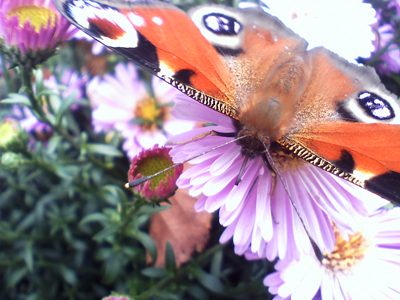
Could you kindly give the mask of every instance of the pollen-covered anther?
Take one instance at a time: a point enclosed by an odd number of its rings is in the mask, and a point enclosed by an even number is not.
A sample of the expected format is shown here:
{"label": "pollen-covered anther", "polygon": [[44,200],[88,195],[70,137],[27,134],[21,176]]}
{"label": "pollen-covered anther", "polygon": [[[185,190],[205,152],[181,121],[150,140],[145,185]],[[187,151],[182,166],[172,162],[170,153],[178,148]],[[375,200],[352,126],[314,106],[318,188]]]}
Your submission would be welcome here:
{"label": "pollen-covered anther", "polygon": [[344,271],[349,269],[363,259],[367,246],[366,240],[361,233],[356,233],[349,236],[348,240],[344,239],[337,230],[335,230],[336,244],[334,250],[330,253],[325,253],[323,258],[322,263],[325,267],[329,268],[335,271]]}

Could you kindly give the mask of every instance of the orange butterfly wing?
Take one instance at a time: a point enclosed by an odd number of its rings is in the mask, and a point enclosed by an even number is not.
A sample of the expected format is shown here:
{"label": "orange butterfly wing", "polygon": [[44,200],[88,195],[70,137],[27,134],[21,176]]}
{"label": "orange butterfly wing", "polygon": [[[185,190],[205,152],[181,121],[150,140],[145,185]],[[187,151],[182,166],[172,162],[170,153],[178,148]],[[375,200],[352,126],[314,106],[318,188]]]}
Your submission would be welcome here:
{"label": "orange butterfly wing", "polygon": [[[299,105],[295,122],[291,130],[283,139],[281,144],[309,162],[345,179],[393,201],[400,202],[400,124],[400,107],[396,97],[385,90],[372,68],[350,64],[343,59],[325,49],[320,48],[309,51],[312,63],[312,74]],[[367,103],[363,103],[363,94]]]}
{"label": "orange butterfly wing", "polygon": [[[122,9],[121,12],[127,15],[132,14],[143,19],[144,24],[155,23],[155,26],[139,26],[135,27],[149,42],[156,46],[157,55],[159,61],[161,72],[166,75],[178,77],[183,82],[190,83],[194,87],[209,95],[222,100],[231,104],[232,98],[230,94],[231,87],[227,86],[229,75],[226,67],[215,49],[207,42],[198,29],[187,15],[181,11],[175,8],[162,8],[150,6],[138,6],[134,8],[127,10]],[[177,70],[181,72],[185,70],[194,74],[188,74],[187,78],[180,78],[176,74]],[[194,63],[201,61],[201,69]],[[171,73],[167,74],[169,69]]]}
{"label": "orange butterfly wing", "polygon": [[355,123],[345,122],[328,122],[315,124],[312,127],[306,128],[302,132],[291,135],[290,139],[309,150],[318,156],[328,161],[341,170],[354,176],[360,186],[394,201],[400,202],[400,125]]}

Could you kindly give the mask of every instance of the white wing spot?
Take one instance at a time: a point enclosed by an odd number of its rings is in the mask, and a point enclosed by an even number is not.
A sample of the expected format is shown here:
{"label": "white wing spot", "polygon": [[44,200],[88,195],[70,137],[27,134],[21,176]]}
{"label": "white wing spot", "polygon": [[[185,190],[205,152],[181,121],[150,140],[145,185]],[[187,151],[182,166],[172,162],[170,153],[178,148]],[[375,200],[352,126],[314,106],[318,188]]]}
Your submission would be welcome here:
{"label": "white wing spot", "polygon": [[145,21],[144,18],[132,12],[131,12],[127,15],[130,21],[131,21],[133,25],[140,27],[145,25]]}
{"label": "white wing spot", "polygon": [[370,95],[372,94],[365,92],[359,95],[360,100],[361,99],[365,99],[364,98],[370,97]]}
{"label": "white wing spot", "polygon": [[163,24],[163,20],[159,17],[155,16],[152,18],[152,21],[156,24],[160,26]]}
{"label": "white wing spot", "polygon": [[219,29],[219,25],[218,21],[216,17],[208,17],[206,21],[207,24],[206,25],[210,28],[216,31]]}

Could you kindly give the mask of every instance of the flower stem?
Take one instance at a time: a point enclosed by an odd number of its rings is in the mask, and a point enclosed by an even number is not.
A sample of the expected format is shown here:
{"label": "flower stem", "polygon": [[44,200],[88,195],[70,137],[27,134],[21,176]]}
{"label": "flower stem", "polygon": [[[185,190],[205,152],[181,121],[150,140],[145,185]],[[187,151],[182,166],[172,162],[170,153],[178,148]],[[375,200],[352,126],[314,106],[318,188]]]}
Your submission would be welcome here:
{"label": "flower stem", "polygon": [[6,89],[5,94],[7,94],[11,92],[9,91],[13,91],[14,86],[10,76],[9,71],[6,66],[6,61],[5,56],[4,54],[0,52],[0,59],[2,68],[2,72],[5,80],[6,85]]}

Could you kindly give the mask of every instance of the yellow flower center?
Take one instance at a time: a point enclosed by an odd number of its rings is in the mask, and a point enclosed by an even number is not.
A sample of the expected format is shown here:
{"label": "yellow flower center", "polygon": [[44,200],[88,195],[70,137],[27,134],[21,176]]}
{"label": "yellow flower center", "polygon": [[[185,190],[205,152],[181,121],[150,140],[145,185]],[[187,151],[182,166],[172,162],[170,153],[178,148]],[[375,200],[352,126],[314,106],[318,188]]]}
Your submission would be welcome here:
{"label": "yellow flower center", "polygon": [[[154,174],[159,171],[163,170],[172,165],[172,161],[166,157],[159,155],[160,156],[149,157],[143,160],[137,165],[136,174],[140,173],[144,176],[149,176]],[[150,188],[153,189],[157,188],[161,182],[167,179],[173,175],[174,170],[172,169],[164,173],[157,176],[150,180]]]}
{"label": "yellow flower center", "polygon": [[29,5],[31,6],[20,6],[13,9],[8,12],[8,16],[11,17],[17,16],[19,21],[19,27],[23,27],[27,21],[33,26],[35,32],[40,33],[41,28],[45,27],[49,24],[54,28],[57,17],[54,11],[44,7]]}
{"label": "yellow flower center", "polygon": [[143,126],[148,129],[154,129],[157,125],[157,121],[162,120],[164,116],[165,112],[163,108],[158,105],[155,99],[151,98],[146,98],[138,103],[135,110],[135,116],[143,122]]}
{"label": "yellow flower center", "polygon": [[321,263],[326,267],[334,271],[343,271],[352,267],[363,258],[367,247],[367,242],[361,233],[357,233],[350,235],[348,240],[343,239],[338,230],[335,230],[336,244],[334,250],[330,253],[324,254],[324,257]]}

